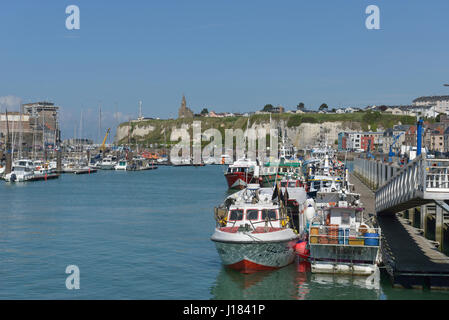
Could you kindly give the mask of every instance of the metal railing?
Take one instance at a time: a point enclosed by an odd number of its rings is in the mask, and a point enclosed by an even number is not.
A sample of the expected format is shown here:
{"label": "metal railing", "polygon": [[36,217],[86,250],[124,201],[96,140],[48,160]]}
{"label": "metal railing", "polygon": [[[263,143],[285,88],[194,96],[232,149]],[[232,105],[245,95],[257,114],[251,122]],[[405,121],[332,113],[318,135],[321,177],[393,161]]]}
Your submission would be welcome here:
{"label": "metal railing", "polygon": [[421,155],[401,169],[381,187],[376,192],[375,197],[376,211],[380,212],[416,199],[431,200],[440,200],[449,199],[449,159],[426,159],[424,155]]}
{"label": "metal railing", "polygon": [[415,203],[418,201],[426,202],[426,200],[440,200],[449,199],[449,159],[428,159],[422,154],[401,168],[387,163],[365,159],[354,159],[354,173],[366,184],[370,187],[375,190],[375,205],[377,213],[398,207],[407,207],[409,202],[412,207],[412,199]]}

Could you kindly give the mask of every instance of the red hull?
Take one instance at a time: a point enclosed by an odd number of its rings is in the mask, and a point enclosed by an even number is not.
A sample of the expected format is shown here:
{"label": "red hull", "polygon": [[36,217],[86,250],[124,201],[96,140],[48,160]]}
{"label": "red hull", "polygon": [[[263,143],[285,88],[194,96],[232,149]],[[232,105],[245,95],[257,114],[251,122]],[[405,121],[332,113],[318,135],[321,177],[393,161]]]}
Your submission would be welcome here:
{"label": "red hull", "polygon": [[261,265],[247,260],[243,260],[236,263],[226,266],[232,269],[237,270],[243,273],[253,273],[259,271],[274,270],[279,268],[275,267]]}
{"label": "red hull", "polygon": [[248,183],[250,183],[253,177],[252,173],[237,172],[235,173],[226,173],[225,176],[226,179],[228,184],[228,188],[233,189],[244,189]]}

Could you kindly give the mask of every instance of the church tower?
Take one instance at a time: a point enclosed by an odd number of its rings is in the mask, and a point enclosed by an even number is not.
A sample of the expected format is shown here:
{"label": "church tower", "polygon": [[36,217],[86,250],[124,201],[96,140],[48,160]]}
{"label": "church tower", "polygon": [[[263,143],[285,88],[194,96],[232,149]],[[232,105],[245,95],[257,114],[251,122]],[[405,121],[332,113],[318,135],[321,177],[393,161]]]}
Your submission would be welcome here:
{"label": "church tower", "polygon": [[178,118],[193,118],[194,114],[193,114],[192,110],[187,107],[186,102],[186,100],[184,94],[182,98],[181,106],[178,111]]}

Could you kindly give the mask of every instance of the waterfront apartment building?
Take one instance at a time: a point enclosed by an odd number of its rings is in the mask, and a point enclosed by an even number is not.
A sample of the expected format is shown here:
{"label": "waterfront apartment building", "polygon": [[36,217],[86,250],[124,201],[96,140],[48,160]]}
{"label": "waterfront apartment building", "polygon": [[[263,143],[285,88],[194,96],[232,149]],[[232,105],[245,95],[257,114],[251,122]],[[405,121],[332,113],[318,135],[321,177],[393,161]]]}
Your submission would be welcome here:
{"label": "waterfront apartment building", "polygon": [[49,102],[35,102],[37,103],[22,104],[20,112],[8,112],[8,118],[5,113],[0,114],[0,143],[4,144],[6,141],[7,126],[11,135],[9,136],[12,147],[16,149],[31,150],[34,145],[35,150],[40,150],[44,147],[54,146],[56,142],[60,139],[60,132],[58,118],[59,107]]}
{"label": "waterfront apartment building", "polygon": [[25,115],[18,112],[8,112],[8,115],[6,117],[6,113],[0,113],[0,144],[3,147],[6,142],[6,135],[9,130],[9,141],[13,149],[19,149],[20,145],[25,146],[32,144],[33,130],[30,124],[30,119],[29,115]]}
{"label": "waterfront apartment building", "polygon": [[444,152],[444,130],[442,127],[438,127],[438,128],[429,130],[426,132],[429,137],[428,139],[424,139],[429,141],[429,145],[424,145],[426,146],[428,150],[438,152]]}
{"label": "waterfront apartment building", "polygon": [[390,149],[390,146],[392,146],[392,150],[393,152],[397,152],[400,150],[400,146],[404,144],[406,131],[408,130],[410,126],[408,125],[397,125],[392,128],[386,129],[384,132],[383,137],[382,148],[381,148],[383,153],[389,153]]}
{"label": "waterfront apartment building", "polygon": [[435,107],[434,111],[438,113],[440,113],[449,114],[449,96],[445,95],[447,96],[425,96],[417,98],[413,101],[413,105],[416,106],[433,106]]}

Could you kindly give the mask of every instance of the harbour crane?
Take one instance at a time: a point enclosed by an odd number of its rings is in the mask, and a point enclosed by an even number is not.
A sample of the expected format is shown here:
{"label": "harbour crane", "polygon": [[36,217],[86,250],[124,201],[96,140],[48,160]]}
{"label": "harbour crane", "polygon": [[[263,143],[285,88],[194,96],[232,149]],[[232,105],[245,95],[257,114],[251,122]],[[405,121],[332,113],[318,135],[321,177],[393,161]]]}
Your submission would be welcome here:
{"label": "harbour crane", "polygon": [[371,145],[372,139],[370,139],[368,140],[367,153],[367,158],[370,158],[375,159],[374,155],[371,152]]}
{"label": "harbour crane", "polygon": [[395,154],[392,150],[393,147],[397,141],[399,137],[403,134],[405,133],[403,132],[401,132],[401,133],[395,136],[394,135],[393,142],[390,146],[389,151],[389,161],[391,164],[392,160],[392,157],[396,155]]}
{"label": "harbour crane", "polygon": [[108,136],[110,132],[110,128],[108,128],[108,129],[105,136],[101,146],[100,149],[103,153],[105,149],[105,144]]}

